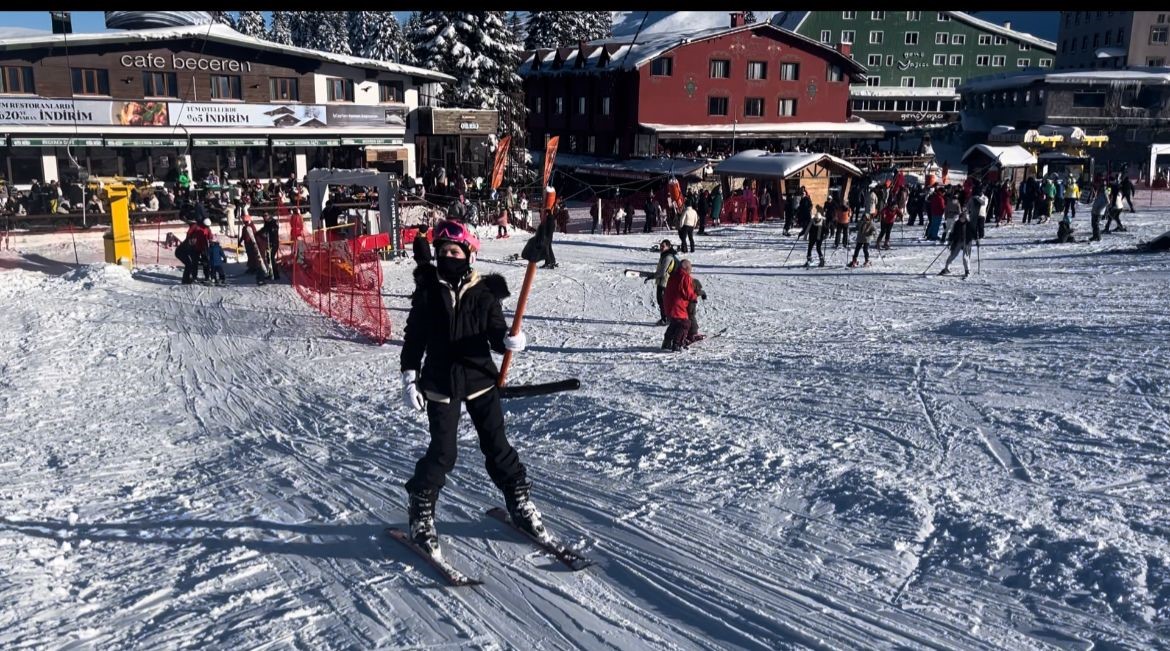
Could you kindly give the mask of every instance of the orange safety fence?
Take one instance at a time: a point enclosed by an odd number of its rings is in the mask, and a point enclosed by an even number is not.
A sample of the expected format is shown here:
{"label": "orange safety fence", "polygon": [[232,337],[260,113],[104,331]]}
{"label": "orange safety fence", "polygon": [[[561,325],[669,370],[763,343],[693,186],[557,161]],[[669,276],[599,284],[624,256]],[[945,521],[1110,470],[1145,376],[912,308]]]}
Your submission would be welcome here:
{"label": "orange safety fence", "polygon": [[345,239],[336,237],[328,228],[303,234],[294,240],[292,253],[285,259],[291,270],[292,284],[300,296],[309,304],[332,319],[362,333],[379,345],[390,339],[391,323],[383,303],[382,290],[382,270],[377,250],[389,245],[388,233]]}

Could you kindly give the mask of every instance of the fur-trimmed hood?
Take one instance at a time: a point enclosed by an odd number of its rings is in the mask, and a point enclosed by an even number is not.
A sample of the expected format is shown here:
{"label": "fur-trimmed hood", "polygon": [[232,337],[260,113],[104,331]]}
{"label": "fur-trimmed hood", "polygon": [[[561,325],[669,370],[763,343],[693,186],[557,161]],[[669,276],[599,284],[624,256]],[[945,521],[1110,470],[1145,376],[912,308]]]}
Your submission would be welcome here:
{"label": "fur-trimmed hood", "polygon": [[503,300],[511,295],[505,278],[501,275],[497,273],[481,274],[481,281],[490,292],[499,300]]}

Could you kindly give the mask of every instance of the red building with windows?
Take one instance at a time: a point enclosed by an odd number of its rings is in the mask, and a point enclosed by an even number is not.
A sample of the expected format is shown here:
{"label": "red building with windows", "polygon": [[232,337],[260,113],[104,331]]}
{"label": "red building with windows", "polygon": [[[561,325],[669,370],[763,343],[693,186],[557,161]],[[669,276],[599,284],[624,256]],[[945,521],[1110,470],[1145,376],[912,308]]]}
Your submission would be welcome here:
{"label": "red building with windows", "polygon": [[765,22],[744,25],[742,13],[735,12],[728,26],[685,33],[640,34],[634,44],[630,38],[580,43],[575,47],[529,51],[521,67],[528,109],[529,148],[539,150],[548,136],[561,135],[560,153],[619,158],[660,154],[728,153],[754,147],[780,149],[788,144],[882,138],[884,127],[850,118],[849,84],[865,80],[865,68],[849,56],[848,44],[834,48]]}

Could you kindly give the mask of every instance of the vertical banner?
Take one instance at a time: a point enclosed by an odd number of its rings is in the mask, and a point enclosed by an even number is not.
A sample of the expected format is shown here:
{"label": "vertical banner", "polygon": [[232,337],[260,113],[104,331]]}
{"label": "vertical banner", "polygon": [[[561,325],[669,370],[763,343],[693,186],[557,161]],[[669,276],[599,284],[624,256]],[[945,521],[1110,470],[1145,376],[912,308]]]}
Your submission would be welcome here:
{"label": "vertical banner", "polygon": [[544,163],[542,187],[547,187],[550,178],[559,141],[559,136],[552,136],[549,140],[546,146],[546,150],[544,156]]}
{"label": "vertical banner", "polygon": [[503,177],[510,145],[511,135],[504,137],[499,143],[497,147],[490,184],[492,190],[498,190],[503,181]]}

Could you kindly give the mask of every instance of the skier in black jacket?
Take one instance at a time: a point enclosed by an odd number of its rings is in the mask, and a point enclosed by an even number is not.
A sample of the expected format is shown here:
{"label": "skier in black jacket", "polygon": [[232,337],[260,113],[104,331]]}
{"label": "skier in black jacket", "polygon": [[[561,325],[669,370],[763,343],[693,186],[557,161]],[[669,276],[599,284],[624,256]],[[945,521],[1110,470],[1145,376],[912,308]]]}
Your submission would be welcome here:
{"label": "skier in black jacket", "polygon": [[415,543],[435,556],[441,554],[434,519],[437,497],[456,461],[460,405],[463,401],[477,431],[489,476],[504,495],[507,508],[514,523],[540,539],[547,539],[540,513],[530,499],[531,484],[518,455],[506,438],[504,418],[497,386],[498,372],[490,352],[522,351],[527,340],[523,332],[509,337],[500,301],[509,294],[505,280],[499,275],[481,276],[470,268],[480,244],[470,229],[455,221],[444,221],[434,227],[435,267],[421,266],[423,278],[413,297],[404,332],[404,342],[401,357],[405,402],[410,409],[427,411],[431,440],[425,455],[417,462],[414,474],[406,483],[409,499],[410,534]]}

